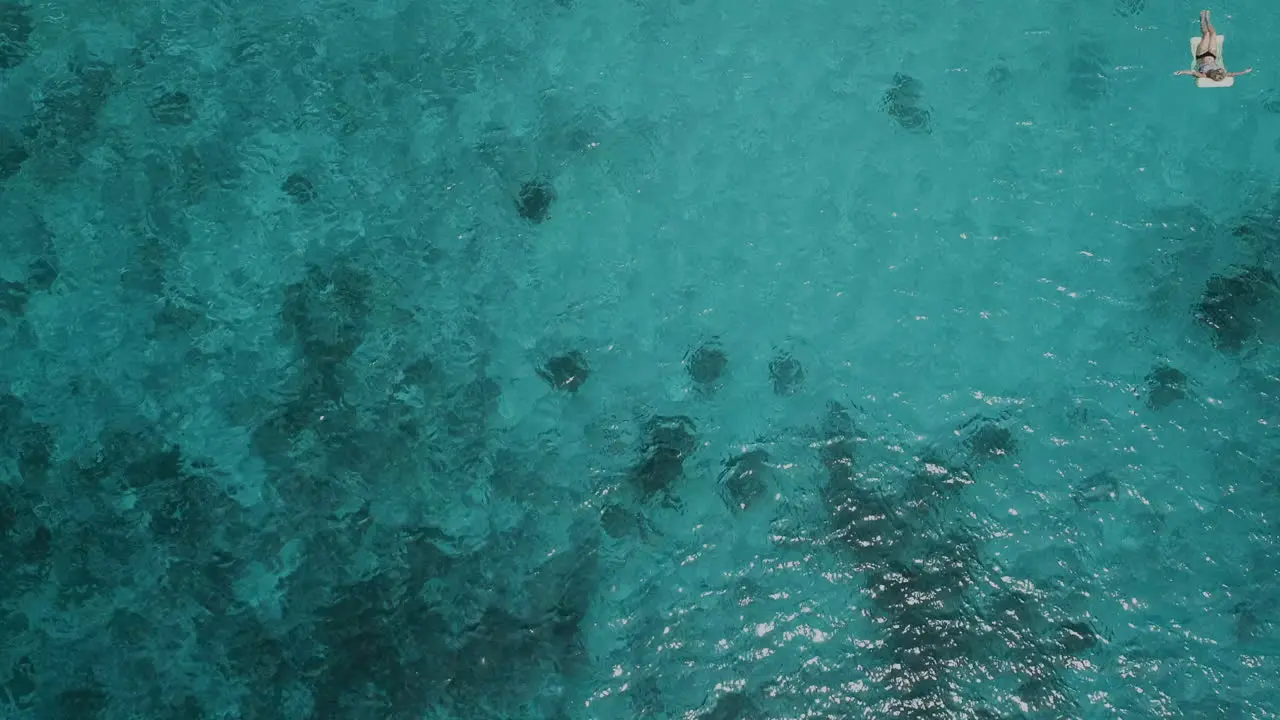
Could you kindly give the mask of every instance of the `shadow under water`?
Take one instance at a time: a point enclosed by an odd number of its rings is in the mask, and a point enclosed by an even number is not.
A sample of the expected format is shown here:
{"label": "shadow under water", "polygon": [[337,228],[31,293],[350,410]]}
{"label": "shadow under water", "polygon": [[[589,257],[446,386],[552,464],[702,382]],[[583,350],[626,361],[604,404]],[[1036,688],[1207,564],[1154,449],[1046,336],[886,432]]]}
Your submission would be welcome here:
{"label": "shadow under water", "polygon": [[[876,697],[869,700],[877,717],[956,718],[1000,717],[989,712],[1001,701],[988,695],[992,687],[976,680],[993,675],[1021,684],[1027,709],[1037,712],[1069,712],[1073,705],[1058,670],[1063,665],[1061,657],[1089,651],[1093,631],[1082,622],[1054,627],[990,607],[991,586],[977,533],[962,522],[963,514],[946,510],[963,499],[960,492],[974,482],[967,470],[950,468],[935,447],[923,458],[903,493],[890,492],[858,472],[854,440],[859,434],[847,409],[835,402],[828,407],[819,455],[827,476],[824,492],[833,539],[861,576],[870,620],[883,634],[872,655],[878,662],[871,671]],[[978,470],[1017,451],[1014,437],[1002,424],[980,417],[969,421],[957,431],[965,456],[958,464]],[[1036,673],[1034,682],[1020,676],[1028,668]]]}

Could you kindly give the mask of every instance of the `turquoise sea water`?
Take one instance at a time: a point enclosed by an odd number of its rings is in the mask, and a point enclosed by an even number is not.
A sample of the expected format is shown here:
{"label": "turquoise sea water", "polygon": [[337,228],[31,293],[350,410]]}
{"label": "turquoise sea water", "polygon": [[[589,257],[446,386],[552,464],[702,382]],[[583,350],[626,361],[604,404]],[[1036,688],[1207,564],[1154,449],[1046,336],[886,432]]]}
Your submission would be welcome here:
{"label": "turquoise sea water", "polygon": [[1280,357],[1279,271],[1280,13],[1261,0],[1212,7],[1230,70],[1257,68],[1226,91],[1181,78],[1199,7],[1135,0],[1077,3],[865,3],[698,0],[42,4],[0,1],[0,718],[707,718],[1275,718],[1280,711],[1277,655]]}

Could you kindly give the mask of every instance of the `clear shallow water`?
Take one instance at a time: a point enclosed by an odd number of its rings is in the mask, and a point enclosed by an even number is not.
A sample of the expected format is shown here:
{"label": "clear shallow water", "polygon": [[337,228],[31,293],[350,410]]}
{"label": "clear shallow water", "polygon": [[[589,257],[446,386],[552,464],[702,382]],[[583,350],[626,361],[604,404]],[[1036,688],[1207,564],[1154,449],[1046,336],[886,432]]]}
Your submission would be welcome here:
{"label": "clear shallow water", "polygon": [[1197,91],[1179,70],[1196,16],[1128,3],[1034,9],[937,3],[905,15],[889,6],[770,3],[750,8],[694,2],[228,6],[0,6],[0,206],[5,251],[0,258],[3,612],[6,717],[358,718],[1275,717],[1276,547],[1274,290],[1277,128],[1273,15],[1262,2],[1215,10],[1230,69],[1259,68],[1228,92]]}

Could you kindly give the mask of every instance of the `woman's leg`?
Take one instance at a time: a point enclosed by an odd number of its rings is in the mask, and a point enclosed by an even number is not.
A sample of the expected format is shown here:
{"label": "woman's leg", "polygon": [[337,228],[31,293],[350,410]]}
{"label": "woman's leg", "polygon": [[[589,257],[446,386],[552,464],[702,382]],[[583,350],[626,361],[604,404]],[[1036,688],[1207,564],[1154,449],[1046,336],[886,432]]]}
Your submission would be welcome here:
{"label": "woman's leg", "polygon": [[1215,32],[1210,20],[1208,10],[1203,10],[1200,15],[1202,37],[1197,47],[1196,54],[1200,55],[1206,52],[1211,52],[1213,47],[1213,37]]}

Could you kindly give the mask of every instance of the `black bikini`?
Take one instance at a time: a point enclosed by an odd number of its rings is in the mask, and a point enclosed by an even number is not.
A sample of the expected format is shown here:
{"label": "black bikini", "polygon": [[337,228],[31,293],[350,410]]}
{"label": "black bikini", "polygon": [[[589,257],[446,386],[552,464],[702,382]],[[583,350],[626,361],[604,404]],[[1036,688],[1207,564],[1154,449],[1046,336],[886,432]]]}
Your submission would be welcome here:
{"label": "black bikini", "polygon": [[1216,60],[1217,58],[1216,54],[1210,51],[1208,51],[1203,53],[1196,56],[1197,61],[1204,59],[1206,57],[1211,57]]}

